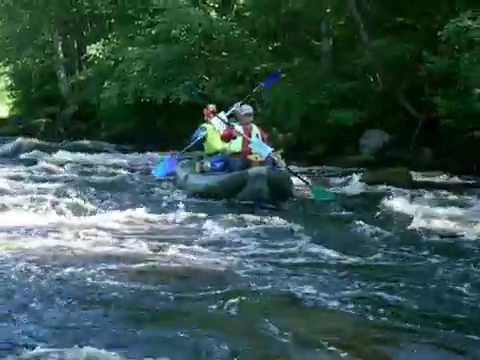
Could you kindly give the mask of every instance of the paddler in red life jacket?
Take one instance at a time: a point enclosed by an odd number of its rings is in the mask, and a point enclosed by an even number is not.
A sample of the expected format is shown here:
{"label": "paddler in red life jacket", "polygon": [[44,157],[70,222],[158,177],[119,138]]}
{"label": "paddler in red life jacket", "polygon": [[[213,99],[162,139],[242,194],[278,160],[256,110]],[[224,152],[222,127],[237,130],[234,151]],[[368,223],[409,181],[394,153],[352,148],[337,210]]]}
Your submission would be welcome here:
{"label": "paddler in red life jacket", "polygon": [[269,140],[267,134],[253,122],[254,116],[254,111],[253,107],[247,104],[242,104],[235,113],[238,123],[224,131],[221,137],[222,140],[229,143],[229,150],[228,163],[227,167],[229,171],[237,171],[246,169],[250,167],[253,161],[258,161],[261,159],[253,159],[256,155],[252,153],[250,147],[249,148],[250,141],[239,135],[237,133],[243,134],[250,139],[255,137],[266,143]]}

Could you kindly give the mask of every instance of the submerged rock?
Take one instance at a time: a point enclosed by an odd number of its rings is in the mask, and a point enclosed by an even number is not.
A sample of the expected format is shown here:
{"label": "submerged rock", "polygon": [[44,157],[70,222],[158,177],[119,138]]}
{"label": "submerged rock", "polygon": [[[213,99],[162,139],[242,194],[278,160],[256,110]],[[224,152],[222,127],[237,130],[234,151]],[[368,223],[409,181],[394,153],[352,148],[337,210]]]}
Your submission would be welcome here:
{"label": "submerged rock", "polygon": [[21,130],[21,134],[25,136],[39,138],[43,138],[48,137],[55,127],[55,125],[51,119],[45,118],[40,118],[25,122],[22,126]]}
{"label": "submerged rock", "polygon": [[325,159],[324,164],[328,166],[333,166],[343,168],[358,168],[367,167],[375,164],[376,161],[374,157],[370,156],[358,155],[348,155],[346,156],[341,156],[333,157]]}
{"label": "submerged rock", "polygon": [[375,169],[367,170],[365,174],[362,175],[361,181],[369,185],[389,185],[402,188],[413,188],[413,178],[411,173],[408,168],[402,167],[395,167],[393,168],[389,168]]}
{"label": "submerged rock", "polygon": [[9,142],[0,146],[0,157],[11,158],[16,157],[22,154],[30,152],[36,150],[43,152],[50,153],[58,150],[58,145],[52,143],[41,141],[37,139],[20,137],[11,142]]}
{"label": "submerged rock", "polygon": [[359,149],[361,154],[365,156],[374,156],[378,154],[388,145],[391,140],[391,136],[386,132],[382,130],[378,129],[372,129],[365,131],[359,140]]}
{"label": "submerged rock", "polygon": [[116,145],[101,141],[85,140],[76,140],[78,141],[66,142],[62,143],[62,148],[67,151],[75,152],[92,153],[104,152],[113,153],[117,152],[117,147]]}
{"label": "submerged rock", "polygon": [[1,126],[0,127],[0,136],[16,136],[21,133],[21,128],[14,124],[13,124],[7,123],[9,124],[4,124]]}

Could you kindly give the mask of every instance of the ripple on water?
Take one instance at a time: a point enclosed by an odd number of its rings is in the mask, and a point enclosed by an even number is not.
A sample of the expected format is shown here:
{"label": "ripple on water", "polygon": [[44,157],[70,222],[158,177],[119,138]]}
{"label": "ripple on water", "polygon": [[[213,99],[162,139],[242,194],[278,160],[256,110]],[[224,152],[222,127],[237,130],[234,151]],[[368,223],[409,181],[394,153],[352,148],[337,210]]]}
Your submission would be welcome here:
{"label": "ripple on water", "polygon": [[[471,240],[477,240],[480,236],[480,219],[476,213],[480,203],[472,202],[472,198],[467,197],[456,206],[441,203],[446,194],[431,192],[417,196],[392,196],[382,201],[382,206],[394,212],[406,215],[412,219],[409,228],[413,230],[423,230],[428,231],[430,235],[456,236]],[[455,201],[461,201],[456,197]]]}
{"label": "ripple on water", "polygon": [[[403,190],[378,186],[367,186],[360,181],[361,168],[346,172],[329,168],[301,169],[314,179],[318,173],[329,175],[326,181],[339,196],[335,204],[316,204],[307,200],[295,202],[287,211],[248,212],[224,203],[189,198],[169,181],[161,182],[148,176],[152,158],[138,153],[115,153],[114,145],[81,143],[70,146],[20,139],[1,147],[0,186],[0,317],[5,325],[0,334],[0,357],[29,359],[76,358],[115,359],[170,358],[192,359],[319,358],[332,359],[409,358],[415,359],[456,357],[475,359],[479,343],[477,305],[480,298],[479,244],[455,240],[478,239],[480,205],[474,196],[441,191]],[[437,235],[443,242],[424,241]],[[456,334],[447,343],[445,333]],[[417,342],[432,344],[422,348]]]}

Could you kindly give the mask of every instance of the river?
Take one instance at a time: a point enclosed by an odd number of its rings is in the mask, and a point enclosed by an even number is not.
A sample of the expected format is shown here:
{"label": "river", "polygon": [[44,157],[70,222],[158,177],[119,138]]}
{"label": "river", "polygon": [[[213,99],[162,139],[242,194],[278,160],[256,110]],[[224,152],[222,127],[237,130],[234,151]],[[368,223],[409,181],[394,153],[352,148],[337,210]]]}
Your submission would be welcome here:
{"label": "river", "polygon": [[[51,144],[23,138],[0,141],[0,359],[259,359],[374,359],[415,360],[480,359],[480,206],[477,189],[454,192],[442,190],[405,190],[383,186],[367,186],[359,181],[360,169],[298,168],[308,177],[322,172],[339,198],[331,203],[313,203],[299,183],[296,198],[280,210],[255,209],[230,203],[193,199],[176,190],[171,181],[156,180],[148,173],[156,158],[150,154],[128,152],[108,144],[89,142]],[[442,182],[461,182],[467,180],[442,174],[414,173],[416,177]]]}

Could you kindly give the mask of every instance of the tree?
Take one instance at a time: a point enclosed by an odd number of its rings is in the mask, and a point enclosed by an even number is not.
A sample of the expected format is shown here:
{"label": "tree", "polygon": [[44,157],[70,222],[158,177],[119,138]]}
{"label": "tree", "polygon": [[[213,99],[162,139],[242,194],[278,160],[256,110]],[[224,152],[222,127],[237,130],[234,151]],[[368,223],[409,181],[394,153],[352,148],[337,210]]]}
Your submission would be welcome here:
{"label": "tree", "polygon": [[[427,119],[442,117],[441,126],[446,129],[454,128],[459,134],[476,132],[478,110],[478,74],[477,13],[472,10],[477,4],[471,0],[428,0],[420,3],[365,0],[190,0],[100,1],[86,0],[53,1],[1,0],[0,5],[0,47],[2,65],[7,65],[14,108],[28,116],[43,116],[47,109],[72,116],[59,116],[67,132],[61,136],[80,137],[98,137],[114,141],[159,142],[166,148],[179,145],[195,127],[200,117],[200,107],[208,101],[227,106],[240,99],[273,69],[282,68],[284,75],[280,83],[252,101],[259,111],[262,126],[291,136],[293,148],[307,151],[323,143],[332,155],[350,148],[366,128],[379,127],[392,133],[406,146],[426,142]],[[433,146],[441,140],[443,149],[455,146],[447,135],[428,144]]]}

